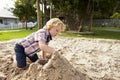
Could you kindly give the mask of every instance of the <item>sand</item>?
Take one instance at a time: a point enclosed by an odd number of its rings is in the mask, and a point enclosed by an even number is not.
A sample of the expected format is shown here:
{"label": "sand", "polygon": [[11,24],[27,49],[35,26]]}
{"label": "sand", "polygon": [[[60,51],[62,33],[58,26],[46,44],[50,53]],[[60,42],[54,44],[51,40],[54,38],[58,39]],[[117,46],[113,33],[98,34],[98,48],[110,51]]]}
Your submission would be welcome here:
{"label": "sand", "polygon": [[13,67],[13,63],[10,56],[14,54],[13,48],[14,50],[14,44],[21,39],[17,39],[6,41],[1,41],[0,44],[0,80],[120,80],[120,40],[99,39],[95,39],[77,38],[55,38],[50,42],[49,46],[51,46],[56,49],[56,52],[55,53],[49,61],[44,66],[39,64],[39,59],[37,62],[29,64],[29,67],[25,70],[23,70],[19,71],[14,65]]}

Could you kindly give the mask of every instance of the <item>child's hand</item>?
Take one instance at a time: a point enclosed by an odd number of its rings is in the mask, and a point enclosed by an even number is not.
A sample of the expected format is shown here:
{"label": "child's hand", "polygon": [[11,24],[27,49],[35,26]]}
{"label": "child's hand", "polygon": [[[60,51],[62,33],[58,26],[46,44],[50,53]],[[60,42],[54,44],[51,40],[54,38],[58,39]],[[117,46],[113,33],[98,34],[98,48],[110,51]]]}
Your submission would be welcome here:
{"label": "child's hand", "polygon": [[38,62],[39,64],[44,65],[48,62],[48,60],[42,59],[41,58]]}
{"label": "child's hand", "polygon": [[53,55],[46,55],[46,59],[50,59],[52,56]]}
{"label": "child's hand", "polygon": [[60,49],[56,51],[55,50],[54,55],[56,53],[63,54],[63,51]]}

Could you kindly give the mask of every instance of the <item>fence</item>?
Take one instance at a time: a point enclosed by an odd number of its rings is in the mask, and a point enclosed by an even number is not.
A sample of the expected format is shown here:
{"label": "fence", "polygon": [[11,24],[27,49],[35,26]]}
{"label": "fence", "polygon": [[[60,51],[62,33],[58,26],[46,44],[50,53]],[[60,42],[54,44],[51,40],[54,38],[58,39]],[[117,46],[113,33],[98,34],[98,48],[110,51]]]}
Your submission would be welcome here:
{"label": "fence", "polygon": [[93,25],[94,24],[105,26],[120,26],[120,19],[94,19],[93,21]]}
{"label": "fence", "polygon": [[19,28],[18,24],[15,24],[11,23],[9,24],[0,24],[0,29],[14,29]]}
{"label": "fence", "polygon": [[[15,29],[25,27],[25,23],[18,23],[14,24],[16,23],[12,24],[14,23],[10,23],[8,24],[0,24],[0,29]],[[33,23],[34,22],[28,22],[27,24],[28,28],[29,28],[33,27],[37,25],[37,22]]]}

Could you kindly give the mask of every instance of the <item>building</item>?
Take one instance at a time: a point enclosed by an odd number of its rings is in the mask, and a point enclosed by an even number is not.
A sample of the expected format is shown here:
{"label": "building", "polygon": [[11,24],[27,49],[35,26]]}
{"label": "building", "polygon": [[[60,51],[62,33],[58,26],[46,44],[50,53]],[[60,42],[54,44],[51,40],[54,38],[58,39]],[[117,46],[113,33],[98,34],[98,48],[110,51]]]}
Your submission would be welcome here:
{"label": "building", "polygon": [[11,12],[5,9],[1,9],[0,12],[0,29],[11,29],[18,28],[18,17],[14,16]]}

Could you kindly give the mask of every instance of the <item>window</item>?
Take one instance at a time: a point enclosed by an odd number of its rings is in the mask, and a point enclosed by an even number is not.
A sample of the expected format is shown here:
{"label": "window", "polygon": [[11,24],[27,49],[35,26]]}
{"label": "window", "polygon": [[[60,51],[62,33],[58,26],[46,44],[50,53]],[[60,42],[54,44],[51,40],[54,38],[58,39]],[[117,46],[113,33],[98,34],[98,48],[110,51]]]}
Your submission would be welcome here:
{"label": "window", "polygon": [[6,19],[4,19],[4,24],[7,25],[8,25],[8,20]]}
{"label": "window", "polygon": [[1,18],[0,20],[0,24],[3,24],[3,20]]}

